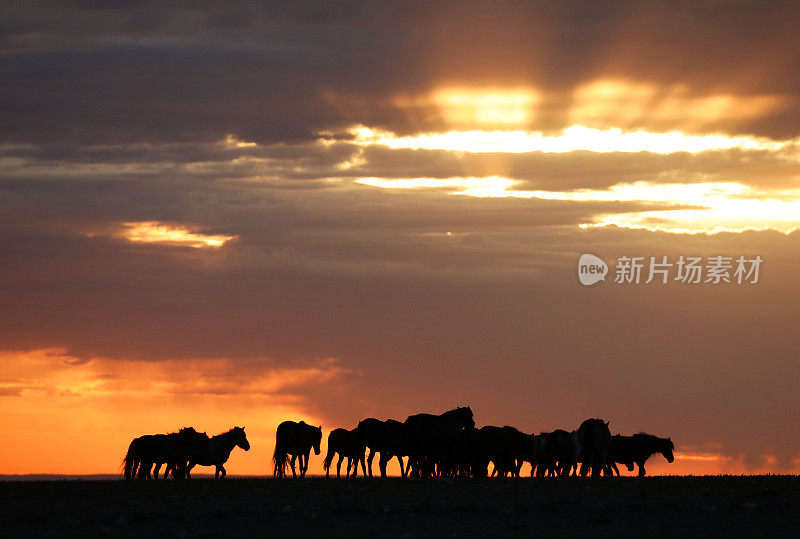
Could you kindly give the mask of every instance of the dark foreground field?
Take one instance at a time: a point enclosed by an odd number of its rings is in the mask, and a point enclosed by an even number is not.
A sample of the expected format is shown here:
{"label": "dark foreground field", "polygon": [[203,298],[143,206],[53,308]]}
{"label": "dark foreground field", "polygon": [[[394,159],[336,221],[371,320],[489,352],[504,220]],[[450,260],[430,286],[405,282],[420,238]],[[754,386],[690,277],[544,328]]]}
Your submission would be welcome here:
{"label": "dark foreground field", "polygon": [[800,529],[800,478],[783,476],[735,477],[702,477],[605,478],[599,479],[416,481],[412,480],[230,479],[219,481],[198,478],[188,482],[128,483],[121,481],[33,481],[0,483],[0,536],[141,536],[164,535],[183,537],[246,536],[267,535],[277,537],[334,536],[416,537],[436,536],[459,537],[545,535],[552,536],[680,536],[684,535],[797,536]]}

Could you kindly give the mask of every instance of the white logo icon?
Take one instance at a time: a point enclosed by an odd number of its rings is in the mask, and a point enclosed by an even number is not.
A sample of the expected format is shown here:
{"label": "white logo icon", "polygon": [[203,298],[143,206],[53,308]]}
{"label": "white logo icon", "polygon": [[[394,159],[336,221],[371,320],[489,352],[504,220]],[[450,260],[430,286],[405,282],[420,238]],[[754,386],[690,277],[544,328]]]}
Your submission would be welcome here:
{"label": "white logo icon", "polygon": [[608,271],[608,266],[603,260],[596,256],[591,254],[583,254],[580,258],[578,264],[578,277],[581,283],[586,286],[592,285],[600,281],[604,281]]}

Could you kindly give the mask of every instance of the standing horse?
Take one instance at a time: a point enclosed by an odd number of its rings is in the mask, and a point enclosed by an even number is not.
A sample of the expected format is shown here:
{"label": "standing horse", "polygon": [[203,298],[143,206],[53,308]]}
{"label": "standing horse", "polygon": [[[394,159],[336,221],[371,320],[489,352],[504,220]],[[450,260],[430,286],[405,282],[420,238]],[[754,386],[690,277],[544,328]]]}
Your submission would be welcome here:
{"label": "standing horse", "polygon": [[614,436],[612,440],[610,464],[610,473],[615,470],[618,476],[620,474],[614,462],[625,464],[629,471],[633,471],[633,464],[638,465],[638,476],[646,476],[645,463],[653,454],[661,453],[670,464],[674,461],[674,445],[670,438],[661,438],[645,433],[639,433],[632,436]]}
{"label": "standing horse", "polygon": [[330,474],[330,467],[334,457],[338,452],[339,456],[337,464],[336,475],[340,479],[340,471],[342,462],[345,457],[348,459],[346,477],[350,477],[352,466],[352,473],[353,477],[357,476],[358,463],[361,464],[363,476],[367,475],[365,462],[366,444],[358,428],[352,430],[352,431],[341,428],[337,428],[329,433],[328,442],[327,454],[324,460],[324,468],[328,478]]}
{"label": "standing horse", "polygon": [[471,409],[467,406],[454,409],[439,415],[424,413],[409,416],[404,423],[406,428],[407,440],[410,456],[408,465],[415,474],[422,477],[436,475],[436,466],[446,454],[448,442],[454,434],[462,430],[471,428],[475,425]]}
{"label": "standing horse", "polygon": [[244,427],[235,427],[226,432],[209,438],[206,442],[193,444],[191,454],[186,469],[186,475],[189,479],[191,470],[195,465],[210,466],[215,466],[215,478],[225,478],[226,471],[223,465],[229,458],[231,451],[237,446],[248,452],[251,447],[246,437]]}
{"label": "standing horse", "polygon": [[[176,433],[149,435],[144,435],[134,439],[130,444],[124,460],[124,476],[128,481],[137,478],[143,480],[153,479],[157,480],[161,465],[173,463],[179,462],[187,457],[192,437],[198,434],[192,427],[185,427]],[[151,469],[155,464],[155,475],[151,477]]]}
{"label": "standing horse", "polygon": [[607,454],[610,448],[611,442],[611,434],[608,425],[609,423],[600,419],[592,418],[582,422],[577,432],[578,444],[580,448],[580,459],[582,463],[580,470],[581,476],[584,476],[591,470],[592,477],[599,477],[605,466]]}
{"label": "standing horse", "polygon": [[290,454],[292,459],[289,463],[294,477],[296,477],[295,462],[298,456],[300,457],[300,477],[304,477],[307,472],[311,448],[313,448],[315,455],[319,455],[322,432],[321,426],[317,427],[309,425],[302,421],[298,423],[291,421],[285,421],[278,426],[276,433],[276,441],[275,450],[273,455],[274,473],[275,477],[285,477],[285,469]]}
{"label": "standing horse", "polygon": [[405,427],[403,423],[391,419],[383,421],[373,418],[368,418],[359,422],[357,428],[369,449],[369,454],[367,458],[367,472],[372,478],[372,464],[375,454],[379,452],[379,466],[382,477],[386,478],[386,469],[388,462],[395,456],[399,462],[401,474],[404,478],[406,474],[405,466],[402,457],[408,455],[404,440],[404,433]]}

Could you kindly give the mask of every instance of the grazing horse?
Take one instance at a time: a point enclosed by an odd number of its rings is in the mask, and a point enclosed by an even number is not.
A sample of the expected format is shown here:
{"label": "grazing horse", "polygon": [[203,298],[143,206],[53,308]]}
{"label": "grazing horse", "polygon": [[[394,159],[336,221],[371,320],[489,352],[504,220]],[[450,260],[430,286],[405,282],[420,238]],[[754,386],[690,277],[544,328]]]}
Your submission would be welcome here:
{"label": "grazing horse", "polygon": [[403,423],[391,419],[383,421],[373,418],[367,418],[358,423],[357,429],[369,449],[369,454],[367,458],[367,472],[372,478],[372,464],[375,454],[379,452],[379,466],[382,477],[386,478],[386,468],[391,459],[396,457],[399,462],[401,472],[401,476],[405,477],[406,471],[402,457],[409,455],[404,442],[405,438],[404,433],[405,427]]}
{"label": "grazing horse", "polygon": [[[166,463],[168,467],[164,475],[165,479],[171,466],[187,458],[192,437],[199,435],[193,427],[185,427],[176,433],[149,435],[144,435],[134,439],[130,444],[124,460],[124,476],[128,481],[137,478],[143,480],[153,479],[157,480],[161,465]],[[151,469],[155,464],[155,474],[151,477]],[[180,476],[173,472],[174,477],[179,478]]]}
{"label": "grazing horse", "polygon": [[191,470],[195,465],[210,466],[215,466],[215,478],[225,478],[226,471],[223,465],[229,458],[231,452],[237,446],[248,452],[251,447],[246,437],[244,427],[235,427],[224,433],[219,434],[207,439],[206,441],[192,444],[192,449],[186,469],[186,475],[189,479]]}
{"label": "grazing horse", "polygon": [[424,413],[409,416],[404,423],[406,430],[409,453],[409,466],[414,474],[422,477],[436,475],[435,467],[445,455],[449,439],[456,433],[462,430],[473,428],[475,424],[471,409],[467,406],[454,409],[439,415]]}
{"label": "grazing horse", "polygon": [[340,471],[342,462],[345,457],[348,459],[346,477],[350,477],[351,471],[351,467],[353,477],[357,476],[357,472],[358,464],[361,464],[363,475],[366,476],[366,467],[365,462],[366,444],[358,428],[351,430],[341,428],[337,428],[329,433],[328,442],[327,454],[324,460],[324,468],[328,478],[330,474],[330,467],[334,457],[338,452],[339,456],[337,464],[336,476],[340,479]]}
{"label": "grazing horse", "polygon": [[592,418],[582,422],[577,432],[578,444],[580,448],[580,453],[579,458],[582,463],[580,470],[581,476],[584,476],[591,470],[592,477],[599,477],[605,466],[607,454],[610,448],[611,442],[611,435],[608,425],[609,423],[600,419]]}
{"label": "grazing horse", "polygon": [[295,464],[297,457],[300,456],[300,477],[304,477],[307,472],[311,448],[313,448],[315,455],[319,455],[322,432],[321,426],[317,427],[309,425],[304,422],[283,421],[276,430],[276,444],[273,456],[274,470],[274,475],[278,477],[285,477],[285,468],[291,454],[290,464],[293,476],[296,477]]}
{"label": "grazing horse", "polygon": [[654,454],[661,453],[670,464],[674,461],[674,445],[670,438],[661,438],[645,433],[639,433],[632,436],[613,436],[607,473],[613,474],[612,469],[619,475],[619,471],[615,464],[616,462],[625,464],[629,471],[633,471],[633,464],[638,465],[638,476],[646,476],[644,464]]}

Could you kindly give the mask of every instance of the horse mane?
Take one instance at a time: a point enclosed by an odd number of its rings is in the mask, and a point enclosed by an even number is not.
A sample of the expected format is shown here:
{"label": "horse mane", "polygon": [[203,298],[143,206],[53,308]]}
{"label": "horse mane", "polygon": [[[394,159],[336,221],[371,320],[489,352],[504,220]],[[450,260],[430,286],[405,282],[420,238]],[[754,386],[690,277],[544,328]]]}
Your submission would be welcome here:
{"label": "horse mane", "polygon": [[659,437],[648,433],[640,432],[632,435],[639,440],[650,445],[659,446],[666,444],[673,446],[671,439]]}

